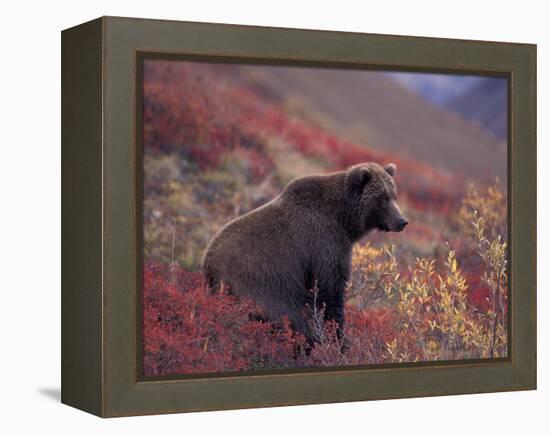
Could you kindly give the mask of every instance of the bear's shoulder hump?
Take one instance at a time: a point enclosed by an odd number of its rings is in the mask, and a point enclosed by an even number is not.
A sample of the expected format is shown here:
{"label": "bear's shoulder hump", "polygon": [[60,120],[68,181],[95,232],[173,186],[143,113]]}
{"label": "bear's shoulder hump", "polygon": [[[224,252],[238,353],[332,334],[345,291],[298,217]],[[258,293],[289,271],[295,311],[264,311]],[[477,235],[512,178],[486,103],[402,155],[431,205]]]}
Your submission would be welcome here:
{"label": "bear's shoulder hump", "polygon": [[318,199],[322,193],[322,179],[318,176],[305,176],[292,181],[288,184],[283,192],[283,197],[286,199],[298,199],[302,200],[311,199]]}

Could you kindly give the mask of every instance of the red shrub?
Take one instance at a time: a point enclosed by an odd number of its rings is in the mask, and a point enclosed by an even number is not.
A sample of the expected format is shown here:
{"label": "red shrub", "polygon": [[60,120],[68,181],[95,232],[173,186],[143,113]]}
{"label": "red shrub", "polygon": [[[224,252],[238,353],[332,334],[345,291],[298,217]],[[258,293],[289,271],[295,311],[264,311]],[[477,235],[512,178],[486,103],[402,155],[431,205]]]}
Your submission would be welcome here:
{"label": "red shrub", "polygon": [[160,376],[189,373],[224,372],[288,367],[296,364],[295,348],[303,344],[303,339],[294,336],[286,320],[276,328],[272,324],[250,320],[250,313],[260,311],[250,300],[238,300],[230,295],[222,293],[213,295],[203,283],[200,273],[174,269],[157,264],[148,264],[144,271],[143,324],[144,376]]}
{"label": "red shrub", "polygon": [[485,313],[490,308],[490,304],[489,300],[490,296],[490,290],[488,286],[483,282],[481,278],[483,271],[480,269],[476,270],[465,272],[465,276],[467,279],[469,284],[468,297],[468,301],[479,311]]}

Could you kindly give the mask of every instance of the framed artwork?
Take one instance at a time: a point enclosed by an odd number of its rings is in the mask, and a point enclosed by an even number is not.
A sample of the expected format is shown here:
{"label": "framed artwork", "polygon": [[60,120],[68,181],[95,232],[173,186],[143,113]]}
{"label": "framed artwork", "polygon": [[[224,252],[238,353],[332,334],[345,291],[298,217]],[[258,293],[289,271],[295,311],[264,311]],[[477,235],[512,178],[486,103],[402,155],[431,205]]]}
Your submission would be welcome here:
{"label": "framed artwork", "polygon": [[536,46],[532,45],[104,17],[62,32],[62,402],[103,417],[529,389],[536,388]]}

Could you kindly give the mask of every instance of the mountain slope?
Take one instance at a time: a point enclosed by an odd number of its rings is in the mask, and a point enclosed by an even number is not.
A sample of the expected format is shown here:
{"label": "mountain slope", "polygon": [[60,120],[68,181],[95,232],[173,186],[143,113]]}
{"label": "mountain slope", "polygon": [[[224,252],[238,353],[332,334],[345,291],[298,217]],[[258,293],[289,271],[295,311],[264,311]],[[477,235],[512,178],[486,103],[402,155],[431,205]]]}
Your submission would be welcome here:
{"label": "mountain slope", "polygon": [[267,94],[276,95],[282,102],[292,103],[299,108],[303,115],[315,119],[339,134],[387,151],[402,153],[408,157],[452,172],[458,175],[479,180],[488,180],[497,175],[504,179],[506,175],[504,144],[474,123],[466,121],[459,116],[437,108],[414,93],[404,88],[382,72],[268,66],[242,67],[239,77]]}
{"label": "mountain slope", "polygon": [[504,79],[499,80],[491,78],[482,78],[479,83],[463,95],[451,100],[447,104],[448,108],[461,114],[465,118],[477,122],[486,128],[498,137],[505,140],[507,135],[507,87]]}

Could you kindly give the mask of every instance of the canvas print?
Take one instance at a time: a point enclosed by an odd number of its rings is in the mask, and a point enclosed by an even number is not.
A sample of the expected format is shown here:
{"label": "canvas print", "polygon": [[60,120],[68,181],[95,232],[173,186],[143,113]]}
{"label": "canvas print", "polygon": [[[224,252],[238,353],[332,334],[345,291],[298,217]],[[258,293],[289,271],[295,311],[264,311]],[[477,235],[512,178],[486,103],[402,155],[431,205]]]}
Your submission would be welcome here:
{"label": "canvas print", "polygon": [[142,258],[141,343],[142,375],[146,377],[398,364],[502,359],[508,357],[509,273],[507,242],[507,172],[508,82],[506,77],[424,72],[409,72],[213,62],[153,57],[142,60],[139,122],[142,127]]}

